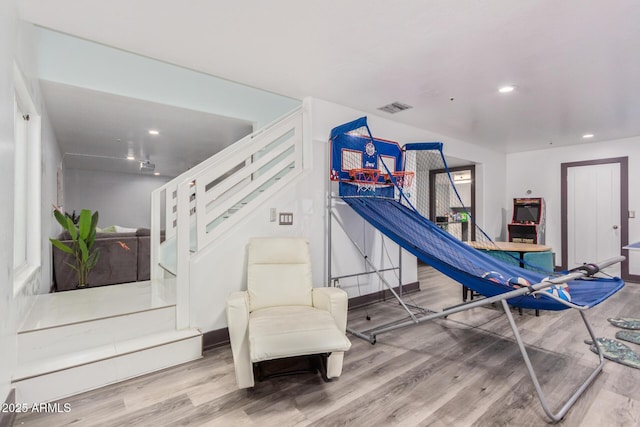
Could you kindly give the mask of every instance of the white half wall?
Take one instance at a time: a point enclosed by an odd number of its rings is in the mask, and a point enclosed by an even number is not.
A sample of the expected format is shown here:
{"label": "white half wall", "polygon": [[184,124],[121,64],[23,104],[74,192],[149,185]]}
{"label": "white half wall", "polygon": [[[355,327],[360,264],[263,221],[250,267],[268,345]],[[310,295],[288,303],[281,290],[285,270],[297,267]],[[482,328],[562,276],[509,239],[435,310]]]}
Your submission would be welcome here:
{"label": "white half wall", "polygon": [[[328,138],[333,127],[363,116],[362,112],[317,99],[305,99],[304,108],[311,114],[312,152],[304,175],[267,203],[258,208],[237,227],[212,245],[194,256],[191,261],[191,325],[205,331],[217,330],[226,327],[225,306],[227,296],[234,291],[246,289],[246,246],[251,236],[301,236],[310,240],[314,286],[325,286],[327,282],[327,238],[326,229],[329,180],[329,151]],[[479,184],[478,204],[484,208],[479,210],[496,233],[501,223],[501,213],[504,209],[504,155],[484,150],[459,141],[454,141],[431,132],[397,123],[384,118],[370,116],[369,124],[375,136],[404,143],[409,142],[439,140],[444,141],[446,152],[456,157],[478,163],[477,175]],[[354,240],[365,247],[370,258],[381,268],[397,265],[398,247],[367,224],[349,208],[342,207],[339,214]],[[335,223],[332,245],[332,276],[365,271],[363,258]],[[369,294],[384,289],[379,279],[375,274],[341,281],[340,285],[352,297]],[[417,263],[415,257],[403,251],[403,283],[408,284],[417,281]],[[269,208],[275,208],[277,212],[293,212],[294,225],[281,226],[269,221]],[[395,275],[390,272],[385,277],[393,285],[398,284]]]}
{"label": "white half wall", "polygon": [[99,212],[99,222],[98,227],[103,228],[114,225],[130,228],[150,228],[151,209],[151,192],[168,182],[168,178],[133,174],[121,174],[102,171],[92,171],[80,169],[65,169],[64,176],[65,211],[71,214],[75,210],[78,215],[82,209],[88,209]]}
{"label": "white half wall", "polygon": [[[192,258],[191,265],[191,292],[190,299],[191,309],[190,324],[204,331],[220,329],[227,326],[225,309],[227,296],[232,292],[246,289],[246,247],[250,237],[285,236],[305,237],[309,242],[312,260],[313,283],[315,287],[325,286],[327,281],[324,272],[326,247],[324,242],[325,194],[325,183],[320,172],[323,168],[323,146],[314,142],[310,168],[303,175],[283,189],[278,195],[256,209],[239,223],[237,227],[224,235],[218,240]],[[293,212],[293,225],[284,226],[270,220],[270,208],[276,209],[277,215],[281,212]]]}
{"label": "white half wall", "polygon": [[119,95],[134,98],[206,112],[222,116],[242,119],[255,123],[256,129],[272,121],[300,105],[300,101],[243,85],[223,79],[121,50],[40,27],[37,27],[37,49],[39,68],[39,77],[42,79]]}
{"label": "white half wall", "polygon": [[[546,244],[552,247],[556,255],[556,264],[560,265],[561,255],[561,163],[620,157],[628,157],[629,187],[629,210],[634,210],[640,215],[640,154],[640,137],[584,144],[511,154],[507,155],[507,184],[506,193],[508,210],[507,219],[512,217],[512,200],[516,197],[527,197],[527,189],[532,191],[531,197],[544,197],[546,204]],[[630,243],[640,241],[640,218],[628,219]],[[629,274],[640,275],[640,253],[632,252],[629,256]]]}

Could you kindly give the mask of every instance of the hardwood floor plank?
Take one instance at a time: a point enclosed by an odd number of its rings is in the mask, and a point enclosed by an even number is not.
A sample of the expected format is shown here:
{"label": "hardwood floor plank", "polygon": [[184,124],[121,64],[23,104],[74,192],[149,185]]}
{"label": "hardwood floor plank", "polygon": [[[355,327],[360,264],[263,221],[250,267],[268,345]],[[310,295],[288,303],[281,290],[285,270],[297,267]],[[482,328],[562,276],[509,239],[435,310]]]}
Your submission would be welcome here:
{"label": "hardwood floor plank", "polygon": [[162,425],[171,425],[175,424],[192,412],[193,406],[188,398],[185,394],[175,394],[161,402],[152,404],[143,408],[126,413],[107,420],[101,420],[100,425],[104,427],[118,427],[126,425],[151,425],[148,420],[152,419],[161,420]]}
{"label": "hardwood floor plank", "polygon": [[[14,425],[53,427],[58,426],[185,425],[208,426],[324,426],[328,425],[383,426],[548,426],[548,421],[541,407],[508,323],[499,305],[471,310],[378,336],[375,346],[351,335],[352,349],[346,353],[342,377],[325,384],[318,375],[308,374],[275,378],[258,383],[253,390],[236,390],[231,349],[225,346],[208,351],[203,359],[61,400],[71,405],[71,413],[19,414]],[[553,410],[562,397],[569,393],[597,363],[597,358],[583,342],[587,334],[578,314],[570,310],[559,312],[541,312],[538,318],[532,309],[513,314]],[[562,427],[587,426],[639,426],[640,371],[607,361],[603,372],[579,400],[561,423]],[[405,295],[407,303],[439,310],[461,302],[461,286],[427,266],[419,268],[420,292]],[[621,292],[586,313],[597,335],[613,338],[617,329],[607,322],[606,317],[640,317],[640,285],[628,284]],[[348,325],[362,331],[393,320],[408,318],[396,300],[387,300],[349,312]],[[640,346],[632,347],[640,353]]]}
{"label": "hardwood floor plank", "polygon": [[636,427],[640,424],[640,401],[629,397],[605,390],[600,390],[597,397],[589,408],[585,415],[585,419],[594,425],[605,426]]}

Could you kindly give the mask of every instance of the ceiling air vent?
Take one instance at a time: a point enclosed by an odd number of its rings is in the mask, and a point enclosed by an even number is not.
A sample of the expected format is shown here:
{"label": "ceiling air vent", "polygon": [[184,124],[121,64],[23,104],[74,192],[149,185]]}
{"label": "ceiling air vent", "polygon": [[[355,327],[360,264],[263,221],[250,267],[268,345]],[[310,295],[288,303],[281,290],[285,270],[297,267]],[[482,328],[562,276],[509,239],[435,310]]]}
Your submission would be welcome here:
{"label": "ceiling air vent", "polygon": [[393,114],[412,108],[414,108],[412,106],[398,102],[394,102],[392,103],[378,108],[378,109],[388,113]]}

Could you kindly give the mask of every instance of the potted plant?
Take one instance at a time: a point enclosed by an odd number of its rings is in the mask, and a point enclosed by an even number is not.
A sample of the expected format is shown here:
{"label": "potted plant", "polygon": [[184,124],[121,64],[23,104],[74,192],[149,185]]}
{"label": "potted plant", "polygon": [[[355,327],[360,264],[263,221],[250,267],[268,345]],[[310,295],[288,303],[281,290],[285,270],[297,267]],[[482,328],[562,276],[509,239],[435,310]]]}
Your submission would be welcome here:
{"label": "potted plant", "polygon": [[89,273],[97,263],[100,254],[98,249],[93,248],[95,241],[97,224],[99,215],[97,211],[92,214],[91,210],[82,209],[78,218],[77,226],[71,216],[63,214],[58,208],[54,208],[54,215],[59,224],[70,234],[71,245],[63,243],[59,240],[50,238],[52,245],[66,253],[73,255],[75,260],[74,264],[67,263],[68,266],[76,271],[78,278],[78,287],[82,288],[86,286]]}

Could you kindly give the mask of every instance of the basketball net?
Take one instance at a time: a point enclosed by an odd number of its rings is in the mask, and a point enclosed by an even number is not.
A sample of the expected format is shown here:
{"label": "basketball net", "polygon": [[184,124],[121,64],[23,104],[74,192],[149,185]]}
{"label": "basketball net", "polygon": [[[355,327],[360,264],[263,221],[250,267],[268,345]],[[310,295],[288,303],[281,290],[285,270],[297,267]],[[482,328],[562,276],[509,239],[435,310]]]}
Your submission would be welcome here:
{"label": "basketball net", "polygon": [[362,192],[366,192],[375,193],[376,186],[380,173],[377,169],[356,168],[349,171],[349,175],[353,181],[352,182],[356,184],[358,193]]}
{"label": "basketball net", "polygon": [[368,192],[375,193],[376,186],[375,183],[371,182],[362,181],[359,181],[355,182],[357,186],[357,191],[358,193],[363,192]]}

